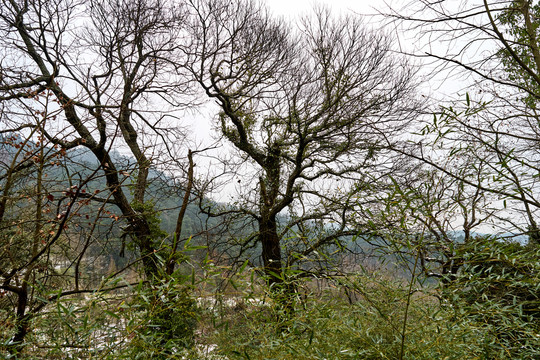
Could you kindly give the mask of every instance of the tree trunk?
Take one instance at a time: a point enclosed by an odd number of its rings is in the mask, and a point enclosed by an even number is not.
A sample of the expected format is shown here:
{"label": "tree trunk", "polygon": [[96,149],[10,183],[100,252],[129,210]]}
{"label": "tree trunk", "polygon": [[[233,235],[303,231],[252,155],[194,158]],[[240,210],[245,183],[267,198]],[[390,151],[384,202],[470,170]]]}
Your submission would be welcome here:
{"label": "tree trunk", "polygon": [[275,217],[268,218],[264,218],[259,221],[259,239],[262,245],[262,253],[264,269],[265,272],[268,277],[268,282],[270,286],[281,283],[283,282],[280,240],[277,231]]}
{"label": "tree trunk", "polygon": [[28,301],[28,294],[26,286],[23,286],[18,293],[17,309],[15,321],[15,325],[16,331],[12,339],[11,343],[8,347],[8,350],[11,355],[16,355],[23,349],[24,345],[24,339],[28,333],[29,317],[26,313],[26,309]]}
{"label": "tree trunk", "polygon": [[105,173],[107,185],[112,194],[115,203],[129,223],[130,231],[131,235],[135,238],[140,251],[146,277],[150,280],[154,277],[159,277],[159,270],[157,258],[154,250],[156,250],[152,243],[152,235],[150,227],[143,215],[134,210],[132,206],[129,202],[121,186],[121,182],[118,176],[118,172],[111,158],[109,153],[105,150],[103,146],[96,146],[90,149],[100,162]]}
{"label": "tree trunk", "polygon": [[271,296],[276,304],[283,310],[278,315],[280,321],[288,318],[293,313],[295,300],[296,288],[294,283],[287,278],[282,265],[280,239],[277,232],[275,217],[263,218],[259,223],[259,239],[262,245],[262,251],[264,270],[266,274]]}
{"label": "tree trunk", "polygon": [[133,227],[134,234],[142,259],[144,269],[144,273],[148,281],[154,278],[160,278],[161,275],[158,258],[156,256],[156,249],[153,243],[152,234],[147,221],[141,215],[128,220]]}

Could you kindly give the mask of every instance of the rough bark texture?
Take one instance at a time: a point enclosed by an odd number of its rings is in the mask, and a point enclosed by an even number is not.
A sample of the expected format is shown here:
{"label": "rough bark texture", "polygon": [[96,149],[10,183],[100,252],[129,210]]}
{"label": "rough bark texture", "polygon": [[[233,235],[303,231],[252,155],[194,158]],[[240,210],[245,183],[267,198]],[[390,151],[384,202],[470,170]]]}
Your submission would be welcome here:
{"label": "rough bark texture", "polygon": [[262,218],[259,224],[259,240],[262,245],[262,255],[264,268],[265,272],[268,277],[269,284],[272,285],[283,281],[280,239],[277,232],[277,227],[275,217],[269,218]]}

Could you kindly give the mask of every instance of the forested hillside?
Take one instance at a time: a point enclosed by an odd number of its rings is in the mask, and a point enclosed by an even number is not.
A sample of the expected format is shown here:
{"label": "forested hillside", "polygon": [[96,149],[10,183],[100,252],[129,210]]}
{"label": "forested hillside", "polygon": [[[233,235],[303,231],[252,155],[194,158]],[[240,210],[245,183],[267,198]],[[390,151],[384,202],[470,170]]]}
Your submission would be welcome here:
{"label": "forested hillside", "polygon": [[[538,359],[540,355],[540,258],[539,199],[540,119],[537,108],[540,97],[540,4],[534,1],[393,1],[369,16],[316,4],[299,17],[277,17],[263,0],[1,0],[0,13],[0,358],[11,359]],[[208,127],[193,122],[195,118],[212,124]]]}

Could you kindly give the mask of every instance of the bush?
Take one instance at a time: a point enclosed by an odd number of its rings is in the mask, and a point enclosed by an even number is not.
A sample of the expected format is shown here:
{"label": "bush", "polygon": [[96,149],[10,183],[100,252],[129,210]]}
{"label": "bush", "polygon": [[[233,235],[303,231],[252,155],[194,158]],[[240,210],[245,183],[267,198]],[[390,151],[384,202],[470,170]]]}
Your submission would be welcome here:
{"label": "bush", "polygon": [[540,248],[536,246],[525,246],[515,243],[507,243],[489,238],[477,238],[472,242],[461,247],[457,256],[463,265],[456,279],[445,288],[443,294],[449,309],[453,311],[456,317],[467,319],[469,326],[477,332],[483,334],[484,354],[485,358],[539,359],[540,353]]}
{"label": "bush", "polygon": [[127,322],[126,335],[129,340],[127,348],[121,349],[115,358],[138,359],[164,359],[181,358],[185,352],[193,346],[194,333],[197,324],[198,312],[195,300],[191,296],[191,288],[178,278],[172,277],[166,280],[156,281],[149,286],[141,283],[136,292],[134,298],[130,301],[121,305],[126,311]]}
{"label": "bush", "polygon": [[[482,338],[465,322],[454,318],[453,313],[440,308],[439,301],[432,294],[436,289],[423,287],[416,282],[412,296],[408,296],[410,282],[378,272],[353,275],[327,283],[326,290],[320,293],[308,290],[317,288],[310,283],[317,280],[307,280],[302,284],[297,284],[301,301],[296,302],[293,309],[286,318],[280,314],[281,308],[273,304],[256,301],[256,294],[248,292],[242,306],[238,306],[238,302],[216,314],[214,308],[204,315],[206,345],[216,344],[215,355],[221,355],[228,359],[310,359],[400,359],[403,325],[405,321],[405,343],[403,359],[466,359],[482,352]],[[358,300],[351,304],[345,292],[355,292]],[[410,301],[407,320],[405,311],[408,297]]]}

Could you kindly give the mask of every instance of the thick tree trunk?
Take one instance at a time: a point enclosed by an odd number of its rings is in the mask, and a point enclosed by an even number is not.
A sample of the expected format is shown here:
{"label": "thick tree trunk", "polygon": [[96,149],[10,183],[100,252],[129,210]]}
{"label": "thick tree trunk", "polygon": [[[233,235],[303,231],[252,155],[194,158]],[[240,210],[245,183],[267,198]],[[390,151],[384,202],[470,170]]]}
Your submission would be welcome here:
{"label": "thick tree trunk", "polygon": [[141,255],[144,268],[144,273],[148,281],[154,278],[159,278],[161,275],[158,259],[156,256],[156,249],[153,243],[152,235],[147,221],[140,216],[129,220],[134,229],[134,236],[138,245]]}
{"label": "thick tree trunk", "polygon": [[269,218],[263,218],[259,223],[259,239],[262,245],[262,253],[264,269],[267,277],[267,282],[269,286],[271,295],[276,305],[279,305],[282,311],[278,316],[282,320],[289,317],[294,309],[294,297],[296,293],[295,284],[287,279],[282,264],[280,240],[277,231],[277,226],[274,216]]}
{"label": "thick tree trunk", "polygon": [[270,286],[283,282],[280,240],[277,231],[275,217],[271,217],[269,218],[264,218],[259,221],[259,239],[262,245],[262,255],[265,274],[268,276],[268,281]]}

